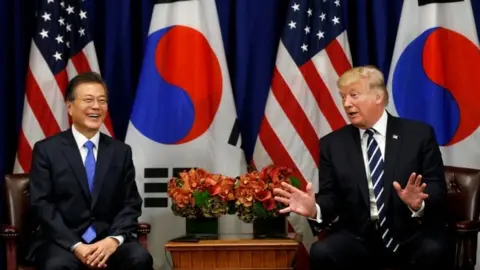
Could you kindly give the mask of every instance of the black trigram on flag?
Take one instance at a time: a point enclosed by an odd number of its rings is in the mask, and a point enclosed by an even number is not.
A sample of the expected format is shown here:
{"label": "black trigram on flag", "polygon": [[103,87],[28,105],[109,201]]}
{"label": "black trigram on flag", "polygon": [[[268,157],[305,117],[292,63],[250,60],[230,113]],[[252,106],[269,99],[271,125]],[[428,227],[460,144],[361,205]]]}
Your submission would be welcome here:
{"label": "black trigram on flag", "polygon": [[228,144],[235,146],[242,147],[239,145],[237,145],[240,140],[240,127],[238,119],[237,120],[236,118],[234,123],[229,137]]}
{"label": "black trigram on flag", "polygon": [[168,186],[168,181],[174,176],[179,176],[179,173],[185,170],[189,170],[191,168],[144,168],[144,176],[145,180],[149,179],[154,180],[152,179],[159,180],[159,182],[150,182],[144,183],[144,208],[165,208],[169,207],[168,202],[167,190]]}
{"label": "black trigram on flag", "polygon": [[421,6],[427,5],[430,4],[442,3],[446,3],[461,2],[465,0],[418,0],[418,5]]}

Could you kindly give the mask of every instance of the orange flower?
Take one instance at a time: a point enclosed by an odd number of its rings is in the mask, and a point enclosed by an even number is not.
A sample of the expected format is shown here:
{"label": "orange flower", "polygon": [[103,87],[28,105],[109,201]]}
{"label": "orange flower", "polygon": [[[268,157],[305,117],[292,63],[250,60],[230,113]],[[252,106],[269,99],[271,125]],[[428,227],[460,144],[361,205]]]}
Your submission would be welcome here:
{"label": "orange flower", "polygon": [[261,173],[262,175],[262,179],[267,179],[274,183],[277,183],[281,181],[285,181],[290,176],[293,174],[293,170],[285,166],[278,166],[270,165],[264,168],[263,168]]}
{"label": "orange flower", "polygon": [[235,181],[233,178],[229,177],[222,176],[222,177],[218,184],[216,185],[219,185],[219,191],[218,195],[223,199],[229,201],[234,200],[235,198],[234,191]]}
{"label": "orange flower", "polygon": [[260,174],[257,172],[251,172],[240,176],[239,183],[238,187],[236,188],[235,195],[237,198],[237,203],[246,207],[251,207],[255,199],[257,199],[258,194],[264,191],[266,187],[266,183],[260,179]]}
{"label": "orange flower", "polygon": [[235,191],[235,195],[237,199],[237,203],[246,207],[250,207],[253,205],[254,195],[254,191],[250,186],[246,185],[239,185]]}
{"label": "orange flower", "polygon": [[189,183],[192,187],[192,188],[196,189],[200,187],[200,185],[202,178],[204,174],[204,171],[200,169],[198,170],[192,169],[191,168],[187,174],[187,172],[183,173],[183,177],[185,177],[185,181]]}
{"label": "orange flower", "polygon": [[263,205],[266,210],[270,211],[274,209],[276,205],[276,201],[272,198],[269,199],[264,201],[263,200]]}
{"label": "orange flower", "polygon": [[252,186],[254,190],[255,193],[257,193],[261,192],[267,188],[267,184],[263,180],[259,180],[255,182],[252,182]]}
{"label": "orange flower", "polygon": [[208,191],[210,195],[214,196],[219,194],[221,190],[220,187],[220,183],[221,185],[220,181],[219,183],[220,175],[206,175],[204,179],[202,183],[203,183],[203,187]]}
{"label": "orange flower", "polygon": [[173,178],[169,181],[168,186],[168,194],[172,199],[173,203],[178,205],[178,207],[182,208],[187,206],[189,204],[193,205],[194,203],[192,192],[193,192],[188,184],[188,182],[184,182],[182,179],[174,178]]}
{"label": "orange flower", "polygon": [[282,188],[281,184],[282,182],[286,182],[289,183],[289,181],[281,181],[277,182],[272,182],[268,184],[268,189],[272,190],[276,188]]}
{"label": "orange flower", "polygon": [[176,189],[176,183],[175,178],[171,178],[173,179],[169,180],[168,184],[167,193],[169,197],[170,195],[170,198],[175,191]]}
{"label": "orange flower", "polygon": [[248,174],[244,175],[242,175],[238,178],[240,179],[238,180],[241,185],[246,185],[250,180],[250,178]]}
{"label": "orange flower", "polygon": [[204,186],[208,188],[208,187],[216,185],[218,181],[218,176],[215,175],[211,176],[213,175],[209,175],[205,177],[203,182]]}
{"label": "orange flower", "polygon": [[272,198],[272,192],[268,190],[262,190],[262,191],[255,193],[255,199],[262,202],[268,200]]}
{"label": "orange flower", "polygon": [[178,191],[174,193],[171,197],[173,202],[180,208],[186,207],[188,205],[194,206],[195,203],[192,194],[184,191],[186,190],[178,189]]}
{"label": "orange flower", "polygon": [[270,172],[276,167],[272,164],[263,168],[262,169],[260,173],[261,180],[262,179],[268,179],[270,176]]}

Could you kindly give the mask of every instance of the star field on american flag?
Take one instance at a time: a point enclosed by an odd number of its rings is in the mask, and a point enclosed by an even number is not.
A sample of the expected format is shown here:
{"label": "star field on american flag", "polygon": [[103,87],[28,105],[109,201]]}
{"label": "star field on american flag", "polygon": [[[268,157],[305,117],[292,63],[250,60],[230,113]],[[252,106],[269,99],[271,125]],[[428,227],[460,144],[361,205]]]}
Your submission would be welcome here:
{"label": "star field on american flag", "polygon": [[[28,70],[26,77],[24,110],[22,118],[22,127],[19,134],[19,145],[14,167],[14,173],[28,173],[30,169],[34,144],[43,139],[54,135],[71,127],[64,98],[66,89],[70,80],[79,74],[92,71],[100,73],[95,46],[88,29],[89,17],[87,10],[90,1],[74,0],[37,0],[35,13],[36,19],[36,24],[31,43]],[[110,136],[114,134],[110,117],[107,112],[104,124],[99,128],[102,132]]]}
{"label": "star field on american flag", "polygon": [[65,68],[70,57],[81,51],[91,40],[88,29],[87,12],[82,6],[82,0],[40,0],[39,7],[37,11],[37,32],[34,37],[34,41],[53,73],[56,74]]}
{"label": "star field on american flag", "polygon": [[342,19],[341,0],[297,0],[291,2],[287,15],[287,22],[288,27],[285,28],[282,36],[282,40],[290,54],[298,66],[302,65],[326,47],[335,38],[345,31],[345,24]]}

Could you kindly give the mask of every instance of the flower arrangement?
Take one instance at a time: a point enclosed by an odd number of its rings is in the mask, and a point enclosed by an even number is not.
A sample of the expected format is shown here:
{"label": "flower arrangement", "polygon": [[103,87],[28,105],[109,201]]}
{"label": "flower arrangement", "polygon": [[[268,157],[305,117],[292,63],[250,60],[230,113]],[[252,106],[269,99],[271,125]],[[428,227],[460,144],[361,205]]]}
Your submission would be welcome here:
{"label": "flower arrangement", "polygon": [[237,214],[240,219],[245,222],[250,223],[259,218],[265,219],[268,218],[282,216],[278,211],[286,206],[279,202],[275,201],[273,191],[276,188],[281,188],[281,183],[286,182],[300,189],[300,182],[297,178],[293,177],[293,170],[287,167],[281,166],[276,166],[272,164],[262,169],[261,171],[253,170],[243,175],[239,176],[235,187],[235,191]]}
{"label": "flower arrangement", "polygon": [[179,173],[179,177],[173,177],[168,183],[168,195],[172,200],[172,204],[171,209],[175,215],[191,219],[219,217],[228,213],[236,213],[240,220],[250,223],[258,219],[265,219],[288,215],[289,214],[282,215],[278,211],[286,206],[282,203],[275,201],[273,191],[276,188],[281,188],[281,183],[284,182],[288,183],[295,187],[300,188],[300,181],[293,176],[293,170],[284,166],[276,166],[272,164],[259,171],[255,169],[237,177],[236,179],[219,174],[213,174],[201,168],[193,169]]}
{"label": "flower arrangement", "polygon": [[218,174],[213,174],[203,169],[192,169],[179,173],[179,177],[173,177],[168,184],[168,195],[173,201],[171,208],[175,215],[191,219],[203,217],[209,218],[218,217],[227,213],[235,200],[234,191],[235,179]]}

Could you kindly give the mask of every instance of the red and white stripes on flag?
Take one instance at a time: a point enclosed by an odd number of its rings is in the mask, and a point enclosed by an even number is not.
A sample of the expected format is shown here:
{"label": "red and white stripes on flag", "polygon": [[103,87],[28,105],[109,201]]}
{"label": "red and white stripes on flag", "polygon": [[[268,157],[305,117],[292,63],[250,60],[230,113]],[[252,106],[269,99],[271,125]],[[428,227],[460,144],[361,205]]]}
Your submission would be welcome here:
{"label": "red and white stripes on flag", "polygon": [[343,33],[324,50],[320,52],[308,63],[300,69],[296,68],[290,56],[285,50],[282,43],[280,46],[268,99],[254,151],[254,161],[256,166],[260,168],[272,163],[286,165],[298,170],[305,186],[307,181],[312,181],[316,192],[318,188],[318,183],[319,139],[325,135],[345,125],[347,121],[347,117],[342,107],[342,102],[337,89],[336,82],[341,74],[351,67],[351,60],[346,33]]}
{"label": "red and white stripes on flag", "polygon": [[[307,182],[312,182],[315,193],[318,189],[319,138],[345,125],[347,120],[337,88],[336,83],[340,75],[351,68],[352,64],[346,30],[341,21],[341,10],[340,1],[298,1],[291,1],[290,9],[287,16],[287,21],[279,47],[273,77],[264,115],[254,151],[254,162],[257,168],[261,168],[271,163],[288,166],[297,170],[298,177],[303,181],[302,185],[304,189]],[[302,234],[306,250],[315,239],[305,219],[294,215],[290,220],[290,224],[295,231]]]}
{"label": "red and white stripes on flag", "polygon": [[[94,45],[88,33],[87,13],[82,6],[82,1],[70,1],[68,5],[62,2],[47,0],[41,0],[37,12],[37,25],[30,49],[29,66],[26,78],[25,95],[21,130],[19,134],[19,143],[14,168],[14,173],[29,172],[33,147],[36,142],[64,130],[70,127],[69,119],[64,98],[66,88],[69,80],[78,74],[89,71],[100,72]],[[113,137],[113,131],[110,118],[108,114],[101,131]]]}

